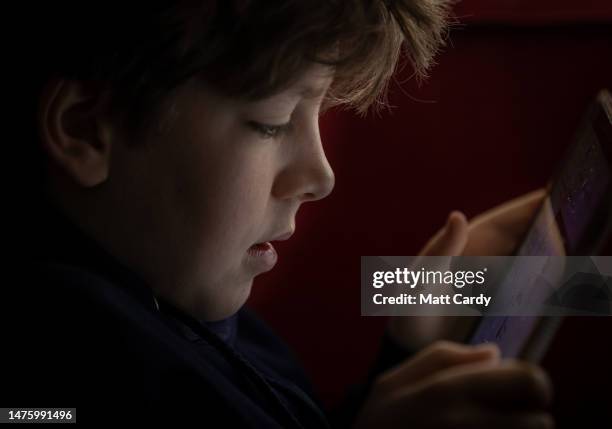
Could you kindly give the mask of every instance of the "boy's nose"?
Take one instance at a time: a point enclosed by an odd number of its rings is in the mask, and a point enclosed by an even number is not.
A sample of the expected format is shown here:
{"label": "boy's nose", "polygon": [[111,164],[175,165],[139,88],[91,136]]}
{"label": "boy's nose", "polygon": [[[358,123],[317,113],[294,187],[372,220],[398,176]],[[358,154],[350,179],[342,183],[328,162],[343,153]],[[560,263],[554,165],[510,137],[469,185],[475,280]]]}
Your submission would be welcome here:
{"label": "boy's nose", "polygon": [[327,197],[332,191],[335,184],[335,175],[323,151],[321,151],[321,159],[316,168],[313,167],[310,173],[306,176],[304,189],[300,192],[302,201],[315,201]]}
{"label": "boy's nose", "polygon": [[319,200],[330,194],[333,189],[335,182],[335,177],[332,169],[325,155],[318,131],[315,134],[309,141],[305,141],[299,144],[299,148],[294,153],[293,160],[277,177],[272,192],[278,198],[282,199],[293,198],[298,199],[302,202]]}

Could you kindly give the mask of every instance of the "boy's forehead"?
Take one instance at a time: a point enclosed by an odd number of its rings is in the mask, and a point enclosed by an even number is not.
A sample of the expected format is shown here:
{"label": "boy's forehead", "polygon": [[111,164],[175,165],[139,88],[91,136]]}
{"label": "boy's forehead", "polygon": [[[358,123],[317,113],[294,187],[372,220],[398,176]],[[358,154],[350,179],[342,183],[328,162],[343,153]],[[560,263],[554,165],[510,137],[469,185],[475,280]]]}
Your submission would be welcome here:
{"label": "boy's forehead", "polygon": [[327,90],[333,79],[334,73],[334,69],[330,67],[321,65],[314,65],[305,72],[303,74],[297,82],[288,90],[292,95],[296,95],[305,98],[317,98],[323,96]]}
{"label": "boy's forehead", "polygon": [[247,104],[268,106],[273,105],[277,106],[282,110],[285,106],[292,106],[298,99],[317,99],[324,96],[333,80],[333,69],[329,67],[320,65],[316,65],[303,72],[295,82],[286,88],[277,93],[261,99],[247,102]]}
{"label": "boy's forehead", "polygon": [[292,106],[298,99],[314,100],[324,96],[332,82],[334,77],[334,68],[317,64],[304,71],[293,83],[273,94],[257,99],[246,99],[239,97],[228,96],[214,86],[204,83],[204,87],[208,89],[207,93],[216,95],[219,99],[216,105],[221,105],[222,100],[228,106],[240,107],[244,105],[258,107],[274,105],[282,110],[286,106]]}
{"label": "boy's forehead", "polygon": [[328,86],[326,82],[322,84],[308,85],[301,85],[293,90],[292,94],[300,96],[302,98],[308,98],[306,99],[317,98],[323,96],[326,91]]}

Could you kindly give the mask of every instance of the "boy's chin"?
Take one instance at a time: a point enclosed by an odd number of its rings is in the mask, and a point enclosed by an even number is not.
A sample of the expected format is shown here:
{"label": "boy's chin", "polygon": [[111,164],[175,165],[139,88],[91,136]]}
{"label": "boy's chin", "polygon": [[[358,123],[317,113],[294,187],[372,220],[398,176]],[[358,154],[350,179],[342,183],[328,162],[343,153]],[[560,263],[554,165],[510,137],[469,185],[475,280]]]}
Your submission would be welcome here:
{"label": "boy's chin", "polygon": [[228,288],[227,293],[231,290],[233,294],[220,297],[215,305],[211,306],[206,306],[205,314],[199,318],[208,321],[219,321],[231,317],[236,313],[244,306],[250,295],[252,284],[252,280],[250,280],[233,288]]}

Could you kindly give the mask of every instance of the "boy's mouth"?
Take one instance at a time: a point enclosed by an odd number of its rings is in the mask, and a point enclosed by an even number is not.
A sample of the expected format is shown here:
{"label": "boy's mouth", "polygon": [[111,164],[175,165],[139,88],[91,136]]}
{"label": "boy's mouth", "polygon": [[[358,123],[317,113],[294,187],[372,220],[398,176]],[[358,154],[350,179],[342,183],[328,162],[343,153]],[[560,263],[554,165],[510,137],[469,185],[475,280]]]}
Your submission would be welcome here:
{"label": "boy's mouth", "polygon": [[278,256],[274,246],[269,242],[265,242],[261,243],[257,243],[253,245],[247,250],[248,260],[250,265],[253,266],[258,273],[262,273],[271,270],[277,262]]}
{"label": "boy's mouth", "polygon": [[273,247],[271,243],[269,242],[264,242],[262,243],[257,243],[251,246],[248,250],[250,253],[255,254],[269,250],[270,247]]}
{"label": "boy's mouth", "polygon": [[286,240],[291,237],[294,231],[289,231],[280,235],[279,235],[269,241],[266,241],[253,244],[247,251],[250,263],[256,267],[258,272],[264,272],[273,268],[278,258],[277,252],[271,242],[274,241],[281,241]]}

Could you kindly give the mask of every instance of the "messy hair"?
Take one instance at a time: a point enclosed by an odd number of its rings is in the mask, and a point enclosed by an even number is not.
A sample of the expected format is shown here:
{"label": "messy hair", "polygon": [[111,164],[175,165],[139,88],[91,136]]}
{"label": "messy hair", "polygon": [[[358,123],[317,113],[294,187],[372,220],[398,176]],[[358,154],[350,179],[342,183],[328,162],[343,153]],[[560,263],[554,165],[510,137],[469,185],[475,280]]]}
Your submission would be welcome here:
{"label": "messy hair", "polygon": [[144,3],[107,1],[101,2],[70,2],[70,10],[64,10],[65,1],[49,2],[46,10],[36,14],[40,33],[45,35],[33,49],[39,75],[43,80],[51,75],[98,81],[108,84],[113,90],[117,107],[137,112],[153,105],[172,89],[188,78],[196,76],[231,96],[255,99],[270,95],[285,88],[312,62],[330,66],[334,69],[334,79],[325,99],[326,106],[344,105],[364,114],[372,104],[378,108],[385,104],[386,87],[403,49],[417,77],[424,77],[437,51],[444,43],[449,6],[447,0],[157,0]]}

